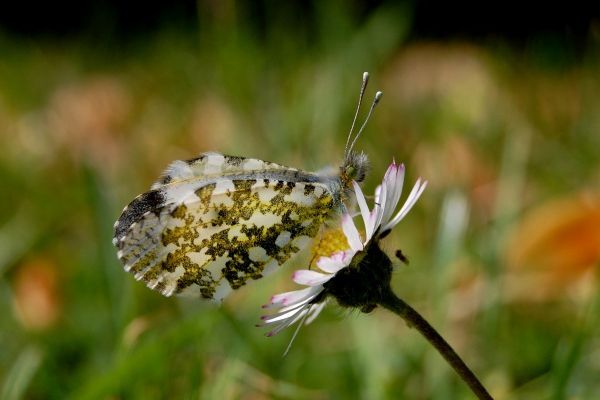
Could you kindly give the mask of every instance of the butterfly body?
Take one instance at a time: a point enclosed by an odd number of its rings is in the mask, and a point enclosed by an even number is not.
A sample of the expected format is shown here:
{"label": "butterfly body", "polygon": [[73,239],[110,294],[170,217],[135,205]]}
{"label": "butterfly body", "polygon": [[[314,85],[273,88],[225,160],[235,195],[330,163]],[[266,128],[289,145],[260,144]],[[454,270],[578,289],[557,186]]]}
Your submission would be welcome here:
{"label": "butterfly body", "polygon": [[343,179],[339,176],[307,172],[256,159],[228,156],[215,153],[207,153],[188,161],[174,161],[150,190],[134,199],[123,211],[116,223],[113,242],[118,249],[118,256],[127,270],[149,287],[166,295],[188,295],[218,301],[224,298],[230,291],[267,274],[288,261],[318,235],[326,221],[342,211],[344,191]]}

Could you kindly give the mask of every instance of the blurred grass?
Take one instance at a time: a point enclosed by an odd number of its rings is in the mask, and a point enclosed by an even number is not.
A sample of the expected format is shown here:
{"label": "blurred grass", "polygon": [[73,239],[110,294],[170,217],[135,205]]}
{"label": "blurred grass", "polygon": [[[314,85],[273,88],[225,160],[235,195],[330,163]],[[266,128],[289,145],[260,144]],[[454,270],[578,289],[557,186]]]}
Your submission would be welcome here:
{"label": "blurred grass", "polygon": [[[198,16],[203,28],[195,38],[168,29],[143,41],[112,47],[77,41],[59,43],[0,37],[0,135],[4,146],[0,160],[0,176],[5,183],[0,200],[0,344],[0,379],[2,398],[324,398],[380,398],[441,399],[468,398],[467,391],[435,352],[414,332],[381,310],[365,316],[331,307],[314,324],[302,330],[287,358],[281,358],[291,331],[267,340],[254,325],[269,294],[294,288],[288,279],[295,265],[235,293],[222,308],[160,297],[122,271],[111,245],[112,225],[123,205],[145,190],[171,160],[210,150],[261,158],[312,170],[338,162],[354,108],[360,76],[365,69],[372,73],[371,93],[381,87],[386,95],[360,145],[373,160],[373,171],[365,186],[370,192],[393,157],[407,163],[409,185],[420,175],[431,181],[421,202],[387,242],[390,252],[400,246],[411,260],[410,267],[399,266],[394,283],[399,293],[437,326],[499,399],[588,399],[600,393],[598,355],[597,280],[598,231],[577,229],[576,243],[590,243],[590,257],[581,265],[564,256],[566,275],[530,256],[511,266],[511,241],[531,210],[553,200],[591,194],[590,219],[598,208],[600,128],[600,81],[594,47],[580,60],[565,65],[534,47],[524,54],[496,44],[406,42],[411,12],[402,8],[378,8],[359,18],[336,1],[319,3],[312,31],[294,31],[274,17],[261,35],[231,10],[206,10]],[[546,245],[542,238],[536,245],[550,254],[571,249]],[[538,297],[540,285],[552,289]],[[545,279],[556,275],[560,286]],[[552,215],[568,212],[559,206]]]}

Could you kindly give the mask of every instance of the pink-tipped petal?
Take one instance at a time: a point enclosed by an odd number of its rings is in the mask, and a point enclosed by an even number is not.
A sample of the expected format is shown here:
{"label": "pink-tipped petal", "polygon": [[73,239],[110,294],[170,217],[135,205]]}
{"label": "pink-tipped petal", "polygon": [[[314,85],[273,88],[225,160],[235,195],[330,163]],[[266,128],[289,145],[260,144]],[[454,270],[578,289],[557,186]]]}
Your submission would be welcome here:
{"label": "pink-tipped petal", "polygon": [[296,308],[286,312],[279,314],[270,315],[261,317],[261,319],[267,323],[272,323],[283,320],[287,319],[295,315],[303,309],[301,306],[300,308]]}
{"label": "pink-tipped petal", "polygon": [[391,164],[384,178],[383,184],[387,189],[385,208],[381,221],[381,225],[386,225],[390,220],[393,213],[395,211],[402,192],[405,169],[403,164],[397,165]]}
{"label": "pink-tipped petal", "polygon": [[270,303],[264,306],[263,308],[270,308],[280,306],[285,306],[305,300],[315,294],[314,293],[318,292],[318,288],[314,287],[309,287],[304,289],[293,291],[283,293],[272,296]]}
{"label": "pink-tipped petal", "polygon": [[267,315],[261,316],[261,320],[264,320],[274,316],[278,316],[293,310],[301,308],[314,299],[318,294],[318,293],[315,294],[299,302],[297,302],[288,306],[285,306],[281,308],[275,313]]}
{"label": "pink-tipped petal", "polygon": [[388,182],[391,178],[392,177],[396,175],[398,165],[397,165],[394,160],[388,167],[384,175],[383,181],[386,182]]}
{"label": "pink-tipped petal", "polygon": [[294,272],[294,273],[292,278],[294,282],[304,285],[313,286],[320,285],[325,282],[332,278],[332,274],[323,274],[315,271],[309,270],[298,270]]}
{"label": "pink-tipped petal", "polygon": [[330,258],[334,262],[342,264],[346,262],[348,255],[348,254],[352,252],[353,251],[349,250],[347,251],[339,251],[332,254]]}
{"label": "pink-tipped petal", "polygon": [[283,307],[278,310],[278,313],[283,313],[302,306],[308,303],[314,299],[323,289],[321,286],[319,291],[318,291],[314,294],[299,302],[286,306]]}
{"label": "pink-tipped petal", "polygon": [[329,257],[320,257],[316,263],[318,268],[327,273],[333,274],[348,265],[351,259],[354,252],[350,251],[347,252],[342,251],[335,253]]}

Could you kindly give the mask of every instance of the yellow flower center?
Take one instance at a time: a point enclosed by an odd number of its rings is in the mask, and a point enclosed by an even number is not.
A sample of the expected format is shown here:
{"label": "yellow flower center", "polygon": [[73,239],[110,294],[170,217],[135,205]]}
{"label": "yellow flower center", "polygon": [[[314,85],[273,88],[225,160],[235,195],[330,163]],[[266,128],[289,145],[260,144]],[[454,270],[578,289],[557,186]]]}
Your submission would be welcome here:
{"label": "yellow flower center", "polygon": [[346,250],[350,248],[345,235],[341,229],[337,228],[324,231],[319,241],[317,241],[311,250],[311,268],[316,265],[316,262],[319,258],[324,256],[328,257],[337,252]]}

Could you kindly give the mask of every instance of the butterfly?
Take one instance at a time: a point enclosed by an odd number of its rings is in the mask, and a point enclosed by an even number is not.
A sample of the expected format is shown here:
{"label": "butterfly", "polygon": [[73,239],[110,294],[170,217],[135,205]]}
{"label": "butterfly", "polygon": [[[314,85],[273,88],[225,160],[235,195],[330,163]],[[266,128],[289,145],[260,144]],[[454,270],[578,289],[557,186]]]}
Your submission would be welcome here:
{"label": "butterfly", "polygon": [[125,207],[114,225],[113,243],[117,248],[117,255],[127,271],[150,287],[166,296],[177,295],[191,296],[219,302],[232,291],[275,270],[290,260],[317,237],[327,222],[343,212],[353,181],[362,182],[367,172],[368,160],[365,154],[353,151],[356,142],[382,95],[377,92],[364,122],[352,140],[352,135],[368,81],[369,75],[364,72],[358,104],[346,143],[343,162],[337,172],[313,173],[258,159],[230,156],[212,152],[204,153],[193,159],[173,161],[148,191],[138,196]]}

